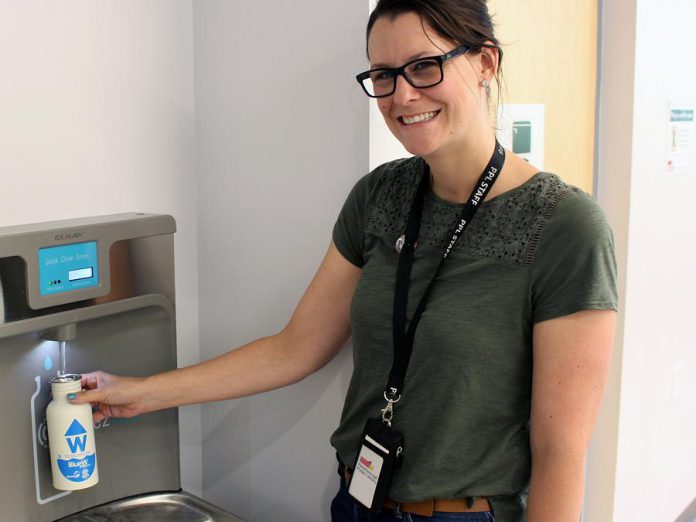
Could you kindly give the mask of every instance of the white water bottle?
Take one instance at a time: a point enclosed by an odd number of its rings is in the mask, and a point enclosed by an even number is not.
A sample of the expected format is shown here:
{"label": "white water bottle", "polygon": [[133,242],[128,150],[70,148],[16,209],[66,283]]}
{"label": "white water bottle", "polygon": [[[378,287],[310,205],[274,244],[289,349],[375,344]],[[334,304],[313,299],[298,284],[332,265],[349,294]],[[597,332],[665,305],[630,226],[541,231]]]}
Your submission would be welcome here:
{"label": "white water bottle", "polygon": [[54,489],[63,490],[74,490],[85,489],[98,483],[98,475],[92,413],[90,404],[75,405],[67,401],[67,394],[81,392],[81,375],[67,374],[51,379],[53,400],[49,404],[46,410],[46,415],[53,482]]}

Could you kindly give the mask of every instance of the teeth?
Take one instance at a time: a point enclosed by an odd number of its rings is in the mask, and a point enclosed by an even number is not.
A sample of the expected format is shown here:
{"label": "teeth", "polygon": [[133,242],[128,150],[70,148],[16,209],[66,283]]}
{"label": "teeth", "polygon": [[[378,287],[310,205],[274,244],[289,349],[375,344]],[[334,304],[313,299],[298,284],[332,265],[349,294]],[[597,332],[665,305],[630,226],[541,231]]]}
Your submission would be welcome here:
{"label": "teeth", "polygon": [[436,116],[437,112],[428,112],[413,116],[403,116],[402,119],[404,123],[408,125],[419,122],[432,119]]}

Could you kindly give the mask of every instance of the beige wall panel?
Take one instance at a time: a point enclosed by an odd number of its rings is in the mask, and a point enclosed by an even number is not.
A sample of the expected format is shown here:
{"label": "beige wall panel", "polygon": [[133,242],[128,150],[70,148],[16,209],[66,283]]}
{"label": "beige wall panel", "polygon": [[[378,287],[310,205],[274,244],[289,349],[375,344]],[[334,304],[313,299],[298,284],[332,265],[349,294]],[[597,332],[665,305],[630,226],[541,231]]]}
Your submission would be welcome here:
{"label": "beige wall panel", "polygon": [[504,78],[503,103],[545,103],[545,143],[544,170],[557,173],[565,180],[589,192],[593,190],[597,53],[598,0],[573,0],[568,2],[555,0],[489,0],[489,9],[495,20],[497,35],[504,49],[503,68]]}

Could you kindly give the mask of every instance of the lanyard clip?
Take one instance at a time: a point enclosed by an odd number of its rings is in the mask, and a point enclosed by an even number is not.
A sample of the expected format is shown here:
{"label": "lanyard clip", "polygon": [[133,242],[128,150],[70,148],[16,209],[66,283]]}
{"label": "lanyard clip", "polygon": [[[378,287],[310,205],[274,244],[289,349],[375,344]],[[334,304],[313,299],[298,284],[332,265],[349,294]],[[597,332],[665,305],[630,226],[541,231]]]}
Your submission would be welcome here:
{"label": "lanyard clip", "polygon": [[381,409],[382,417],[382,422],[386,425],[391,428],[391,423],[394,415],[394,411],[393,406],[401,399],[401,395],[397,395],[397,388],[390,388],[389,394],[385,390],[384,395],[387,402],[386,408]]}
{"label": "lanyard clip", "polygon": [[393,402],[389,400],[385,408],[381,410],[382,416],[382,422],[391,428],[391,422],[393,418],[394,413],[393,408]]}

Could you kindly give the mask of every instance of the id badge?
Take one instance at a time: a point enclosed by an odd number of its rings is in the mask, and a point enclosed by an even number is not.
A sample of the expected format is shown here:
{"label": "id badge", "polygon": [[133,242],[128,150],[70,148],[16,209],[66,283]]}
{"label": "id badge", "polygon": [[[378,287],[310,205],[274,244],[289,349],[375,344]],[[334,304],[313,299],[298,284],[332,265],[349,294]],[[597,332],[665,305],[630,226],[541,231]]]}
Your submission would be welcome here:
{"label": "id badge", "polygon": [[396,468],[401,465],[403,450],[403,436],[386,425],[378,419],[368,419],[363,434],[361,447],[353,469],[353,472],[349,486],[349,493],[357,500],[367,508],[375,510],[380,509],[383,505]]}

